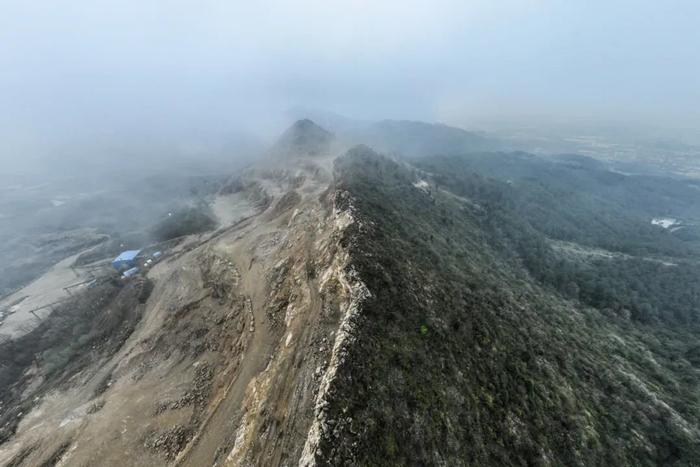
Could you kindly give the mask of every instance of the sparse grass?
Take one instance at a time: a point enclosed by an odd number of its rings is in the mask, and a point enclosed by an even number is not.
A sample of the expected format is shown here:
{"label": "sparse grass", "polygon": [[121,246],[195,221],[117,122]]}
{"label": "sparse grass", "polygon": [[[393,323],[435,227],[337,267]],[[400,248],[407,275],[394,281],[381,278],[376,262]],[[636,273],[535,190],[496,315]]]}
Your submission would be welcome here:
{"label": "sparse grass", "polygon": [[49,457],[49,458],[40,465],[40,467],[53,467],[57,465],[68,450],[70,448],[71,442],[65,442],[58,446],[54,451]]}

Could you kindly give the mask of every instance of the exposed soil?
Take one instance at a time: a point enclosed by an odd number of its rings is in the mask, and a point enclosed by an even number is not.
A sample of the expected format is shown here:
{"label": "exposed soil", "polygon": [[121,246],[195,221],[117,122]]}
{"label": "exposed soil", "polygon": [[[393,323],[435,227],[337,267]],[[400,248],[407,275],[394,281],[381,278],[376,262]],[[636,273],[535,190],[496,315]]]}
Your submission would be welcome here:
{"label": "exposed soil", "polygon": [[[329,183],[332,157],[292,160],[284,170],[277,159],[272,170],[263,164],[244,172],[239,188],[217,198],[212,206],[221,227],[217,231],[188,237],[176,245],[147,274],[154,287],[144,306],[141,320],[114,354],[93,360],[62,385],[40,395],[28,413],[23,414],[14,436],[0,447],[0,464],[21,465],[250,465],[297,465],[318,412],[319,391],[329,366],[348,294],[339,238],[347,223],[338,221],[344,214],[334,209]],[[60,279],[75,259],[70,258],[36,282],[53,281],[59,288],[80,278]],[[26,301],[38,299],[30,292]]]}
{"label": "exposed soil", "polygon": [[75,260],[82,253],[78,253],[59,262],[40,277],[26,286],[0,300],[0,334],[14,338],[27,333],[51,312],[52,307],[67,299],[71,293],[79,292],[80,288],[86,287],[89,280],[95,276],[95,271],[89,268],[73,267]]}

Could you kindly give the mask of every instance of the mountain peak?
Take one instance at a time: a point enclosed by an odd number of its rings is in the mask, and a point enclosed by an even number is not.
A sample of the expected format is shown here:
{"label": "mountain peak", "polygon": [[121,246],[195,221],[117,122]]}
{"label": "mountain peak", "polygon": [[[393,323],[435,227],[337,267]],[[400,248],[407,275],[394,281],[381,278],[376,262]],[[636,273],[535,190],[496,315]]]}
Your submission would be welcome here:
{"label": "mountain peak", "polygon": [[302,156],[307,155],[314,156],[323,154],[328,152],[331,143],[334,139],[334,135],[321,127],[309,119],[302,119],[297,121],[289,128],[284,132],[273,148],[273,152],[277,154]]}

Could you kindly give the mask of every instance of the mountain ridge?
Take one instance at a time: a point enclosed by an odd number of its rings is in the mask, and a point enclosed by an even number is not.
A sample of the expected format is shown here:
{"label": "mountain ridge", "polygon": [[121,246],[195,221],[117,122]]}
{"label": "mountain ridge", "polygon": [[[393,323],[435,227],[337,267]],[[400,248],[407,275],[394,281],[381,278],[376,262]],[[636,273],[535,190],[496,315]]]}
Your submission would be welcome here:
{"label": "mountain ridge", "polygon": [[[547,241],[564,232],[569,213],[549,211],[555,225],[539,225],[527,217],[545,209],[571,176],[580,182],[566,207],[588,209],[589,193],[610,182],[599,165],[575,157],[552,162],[520,154],[479,154],[407,161],[386,156],[363,144],[342,149],[329,133],[307,119],[292,126],[265,158],[220,185],[212,204],[220,225],[215,230],[187,235],[168,244],[160,261],[135,282],[112,281],[78,294],[21,342],[42,344],[42,352],[30,359],[18,382],[2,395],[0,462],[12,465],[40,465],[47,461],[73,465],[478,465],[482,466],[559,465],[693,465],[700,461],[700,408],[693,314],[686,323],[673,321],[677,299],[660,302],[654,327],[639,313],[626,314],[621,295],[596,295],[598,283],[587,284],[591,269],[599,274],[635,255],[576,262],[578,256],[560,257]],[[89,333],[63,342],[50,332],[54,323],[70,329],[68,319],[77,312],[89,325]],[[682,238],[660,244],[668,236],[650,226],[653,254],[693,251]],[[644,203],[640,200],[628,224],[608,233],[613,242],[639,228]],[[650,262],[660,276],[686,280],[696,270]],[[616,285],[652,280],[620,267]],[[498,180],[493,168],[505,160],[513,162]],[[625,181],[644,192],[647,179]],[[602,209],[580,214],[585,223],[600,214]],[[529,181],[538,170],[553,180]],[[593,236],[590,242],[598,247],[605,237]]]}

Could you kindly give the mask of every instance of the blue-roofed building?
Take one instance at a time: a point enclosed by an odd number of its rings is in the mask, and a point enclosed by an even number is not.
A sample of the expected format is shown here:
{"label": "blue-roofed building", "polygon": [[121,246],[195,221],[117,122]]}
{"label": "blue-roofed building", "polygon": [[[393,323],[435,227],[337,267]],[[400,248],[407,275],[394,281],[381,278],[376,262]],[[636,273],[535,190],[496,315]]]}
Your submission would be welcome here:
{"label": "blue-roofed building", "polygon": [[121,271],[127,270],[132,268],[136,266],[136,260],[141,250],[128,250],[123,252],[112,261],[112,265],[116,270]]}

